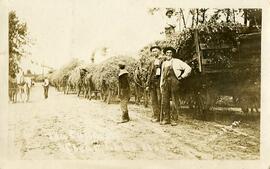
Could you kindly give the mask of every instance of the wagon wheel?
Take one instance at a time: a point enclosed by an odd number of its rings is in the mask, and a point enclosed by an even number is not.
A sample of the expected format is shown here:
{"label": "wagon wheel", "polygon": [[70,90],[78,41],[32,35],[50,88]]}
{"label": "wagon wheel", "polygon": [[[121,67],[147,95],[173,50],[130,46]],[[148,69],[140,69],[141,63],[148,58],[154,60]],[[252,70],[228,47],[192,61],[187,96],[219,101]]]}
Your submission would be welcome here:
{"label": "wagon wheel", "polygon": [[211,106],[215,104],[217,97],[217,93],[213,90],[206,89],[199,91],[195,93],[194,101],[194,105],[196,112],[196,113],[201,119],[206,120],[208,112],[209,112]]}
{"label": "wagon wheel", "polygon": [[259,113],[260,102],[258,101],[260,100],[259,96],[258,96],[251,94],[246,93],[242,93],[239,97],[238,99],[238,103],[242,111],[245,115],[248,115],[249,111],[250,109],[251,111],[252,112]]}

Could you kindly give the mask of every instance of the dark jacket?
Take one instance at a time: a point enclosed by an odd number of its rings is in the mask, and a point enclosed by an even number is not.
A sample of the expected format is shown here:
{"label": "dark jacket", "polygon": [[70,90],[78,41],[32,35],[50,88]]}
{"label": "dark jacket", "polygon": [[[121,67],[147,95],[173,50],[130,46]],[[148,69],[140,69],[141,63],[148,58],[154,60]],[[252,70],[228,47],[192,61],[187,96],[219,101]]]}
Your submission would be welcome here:
{"label": "dark jacket", "polygon": [[119,77],[118,76],[119,86],[119,93],[120,97],[127,96],[129,97],[130,93],[130,88],[129,79],[128,72],[125,70],[120,70]]}

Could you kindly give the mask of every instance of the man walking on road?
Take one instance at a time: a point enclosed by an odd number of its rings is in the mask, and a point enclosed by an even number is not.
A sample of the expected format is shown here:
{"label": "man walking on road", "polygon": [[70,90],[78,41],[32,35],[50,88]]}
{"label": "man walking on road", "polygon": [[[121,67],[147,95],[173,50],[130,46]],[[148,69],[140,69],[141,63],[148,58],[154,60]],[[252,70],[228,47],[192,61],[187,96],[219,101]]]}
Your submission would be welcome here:
{"label": "man walking on road", "polygon": [[130,120],[128,112],[128,104],[130,97],[130,89],[128,72],[125,68],[125,64],[123,63],[119,63],[119,68],[120,70],[118,78],[119,82],[118,91],[118,95],[120,99],[120,105],[122,113],[122,121],[119,123],[124,123],[129,121]]}
{"label": "man walking on road", "polygon": [[29,75],[25,77],[25,83],[26,83],[24,87],[26,95],[26,102],[28,102],[30,98],[31,89],[32,85],[32,80],[30,76],[29,78]]}
{"label": "man walking on road", "polygon": [[[162,102],[161,104],[162,108],[161,112],[162,118],[161,125],[170,124],[173,126],[177,125],[178,115],[178,111],[180,107],[179,97],[179,93],[181,86],[181,81],[189,75],[191,71],[191,67],[187,64],[179,59],[175,58],[176,50],[172,47],[168,47],[163,49],[166,56],[166,61],[163,62],[162,67],[161,83],[160,83],[162,98]],[[170,104],[170,99],[172,99],[172,108],[174,109],[171,109]],[[172,114],[172,119],[171,117]]]}
{"label": "man walking on road", "polygon": [[152,62],[150,66],[149,76],[148,76],[146,84],[147,85],[146,89],[149,90],[150,90],[151,103],[153,115],[151,122],[159,122],[160,120],[160,114],[161,100],[160,85],[161,67],[162,63],[162,59],[160,55],[161,51],[161,47],[157,46],[152,46],[150,49],[151,53],[155,58]]}
{"label": "man walking on road", "polygon": [[43,85],[44,89],[44,96],[46,100],[48,97],[49,85],[49,81],[47,77],[45,77]]}

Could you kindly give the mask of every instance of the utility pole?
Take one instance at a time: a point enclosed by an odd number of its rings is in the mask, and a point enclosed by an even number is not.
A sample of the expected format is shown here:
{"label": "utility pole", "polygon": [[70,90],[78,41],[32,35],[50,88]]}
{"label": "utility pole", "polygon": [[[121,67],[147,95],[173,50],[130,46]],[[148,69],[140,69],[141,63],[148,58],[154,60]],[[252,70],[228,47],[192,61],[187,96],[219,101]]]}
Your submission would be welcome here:
{"label": "utility pole", "polygon": [[194,37],[196,49],[197,59],[198,57],[199,72],[202,72],[202,60],[200,52],[199,42],[198,37],[199,39],[198,34],[198,30],[196,25],[194,32]]}

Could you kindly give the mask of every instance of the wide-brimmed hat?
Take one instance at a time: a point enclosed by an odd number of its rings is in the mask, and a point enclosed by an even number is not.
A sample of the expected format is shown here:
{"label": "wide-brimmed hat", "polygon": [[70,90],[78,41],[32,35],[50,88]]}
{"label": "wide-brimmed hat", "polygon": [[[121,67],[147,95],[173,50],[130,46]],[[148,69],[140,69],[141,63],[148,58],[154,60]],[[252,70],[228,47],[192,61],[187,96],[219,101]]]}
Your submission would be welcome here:
{"label": "wide-brimmed hat", "polygon": [[174,56],[176,53],[176,51],[173,47],[169,46],[170,47],[165,47],[163,50],[163,51],[165,55],[167,51],[170,50],[171,50]]}
{"label": "wide-brimmed hat", "polygon": [[161,51],[162,50],[160,46],[156,45],[155,45],[151,47],[150,50],[151,51],[156,48],[157,49],[159,49]]}
{"label": "wide-brimmed hat", "polygon": [[119,68],[121,68],[125,67],[125,63],[123,62],[119,62],[118,64]]}
{"label": "wide-brimmed hat", "polygon": [[86,68],[80,68],[81,71],[88,72]]}
{"label": "wide-brimmed hat", "polygon": [[165,14],[166,16],[169,12],[173,13],[175,11],[172,9],[168,9]]}

